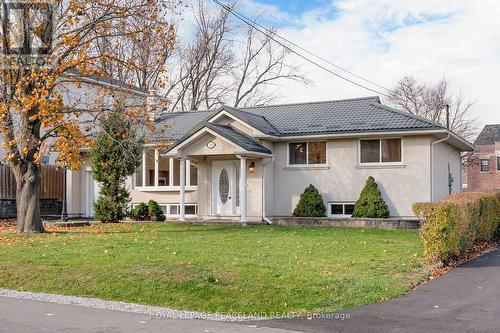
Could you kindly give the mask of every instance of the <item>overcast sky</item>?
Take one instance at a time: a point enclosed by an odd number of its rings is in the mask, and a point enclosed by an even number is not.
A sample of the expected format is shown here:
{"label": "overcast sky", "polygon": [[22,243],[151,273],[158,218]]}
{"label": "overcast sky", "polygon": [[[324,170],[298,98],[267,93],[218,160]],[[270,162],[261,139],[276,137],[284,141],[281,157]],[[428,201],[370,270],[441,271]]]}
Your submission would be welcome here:
{"label": "overcast sky", "polygon": [[[411,74],[419,79],[432,82],[445,76],[451,80],[456,89],[461,89],[477,101],[475,110],[482,124],[489,123],[500,123],[500,106],[498,102],[500,93],[500,0],[494,0],[342,0],[332,1],[320,0],[239,0],[237,10],[267,26],[277,28],[279,34],[329,60],[386,87],[392,87],[400,77]],[[290,83],[284,85],[279,102],[297,102],[368,96],[375,94],[335,77],[297,58],[302,69],[314,81],[314,85],[306,87]]]}

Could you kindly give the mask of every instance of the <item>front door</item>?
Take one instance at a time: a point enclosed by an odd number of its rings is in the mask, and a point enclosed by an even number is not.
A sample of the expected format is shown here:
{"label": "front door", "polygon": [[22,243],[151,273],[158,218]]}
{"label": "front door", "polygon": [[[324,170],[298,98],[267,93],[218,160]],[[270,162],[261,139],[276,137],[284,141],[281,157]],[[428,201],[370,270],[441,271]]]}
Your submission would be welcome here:
{"label": "front door", "polygon": [[213,214],[222,215],[226,215],[237,214],[237,198],[238,194],[237,177],[237,161],[231,160],[226,160],[224,161],[213,161],[212,168],[212,210]]}

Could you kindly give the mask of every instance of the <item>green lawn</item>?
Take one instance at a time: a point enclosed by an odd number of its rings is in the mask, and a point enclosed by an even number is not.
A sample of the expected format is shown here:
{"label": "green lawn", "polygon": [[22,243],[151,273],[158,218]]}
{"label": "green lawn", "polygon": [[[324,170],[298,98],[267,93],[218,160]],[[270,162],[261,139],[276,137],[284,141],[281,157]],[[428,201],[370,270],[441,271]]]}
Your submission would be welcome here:
{"label": "green lawn", "polygon": [[307,311],[334,311],[387,299],[407,292],[412,286],[426,277],[422,246],[416,231],[342,228],[291,228],[271,226],[214,226],[167,224],[109,224],[55,231],[39,235],[19,236],[10,231],[0,231],[0,287],[4,288],[93,297],[200,311],[233,313],[274,312],[303,313]]}

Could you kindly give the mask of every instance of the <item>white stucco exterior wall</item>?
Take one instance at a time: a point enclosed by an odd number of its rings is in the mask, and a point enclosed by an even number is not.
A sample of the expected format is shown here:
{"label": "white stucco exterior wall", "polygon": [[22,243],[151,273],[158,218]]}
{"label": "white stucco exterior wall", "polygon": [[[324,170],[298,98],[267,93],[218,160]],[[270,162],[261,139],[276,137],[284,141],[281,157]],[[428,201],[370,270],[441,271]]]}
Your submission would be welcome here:
{"label": "white stucco exterior wall", "polygon": [[356,202],[367,178],[372,175],[377,182],[384,198],[389,207],[391,216],[413,216],[412,203],[419,201],[430,201],[430,138],[425,136],[402,137],[403,166],[378,166],[368,167],[359,165],[358,160],[359,139],[353,139],[331,140],[327,141],[327,166],[319,168],[297,167],[287,167],[287,155],[288,143],[274,143],[274,150],[275,158],[273,170],[274,189],[273,193],[274,209],[266,211],[269,216],[289,216],[298,202],[300,195],[309,184],[316,186],[323,196],[325,203],[333,201],[345,201]]}
{"label": "white stucco exterior wall", "polygon": [[449,170],[453,178],[452,189],[452,193],[461,192],[461,159],[460,152],[445,141],[434,144],[433,149],[432,168],[433,176],[432,197],[434,201],[441,200],[449,194],[448,175]]}

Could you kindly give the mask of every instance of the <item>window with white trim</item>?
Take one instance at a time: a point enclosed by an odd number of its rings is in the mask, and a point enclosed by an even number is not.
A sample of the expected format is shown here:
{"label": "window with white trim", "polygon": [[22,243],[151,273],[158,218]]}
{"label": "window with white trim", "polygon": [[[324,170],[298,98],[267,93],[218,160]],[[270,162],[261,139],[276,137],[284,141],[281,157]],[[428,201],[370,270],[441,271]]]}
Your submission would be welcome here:
{"label": "window with white trim", "polygon": [[[159,204],[160,208],[167,217],[175,217],[180,215],[180,204]],[[198,214],[198,208],[197,204],[185,204],[185,215],[190,216],[194,216]],[[136,203],[131,206],[135,207],[139,204],[137,203]]]}
{"label": "window with white trim", "polygon": [[353,202],[330,202],[329,204],[328,215],[331,217],[350,217],[352,214],[354,210],[355,203]]}
{"label": "window with white trim", "polygon": [[360,140],[360,163],[364,164],[369,163],[391,163],[402,162],[402,149],[401,138],[392,138],[388,139],[366,139]]}
{"label": "window with white trim", "polygon": [[[168,190],[175,190],[179,188],[180,184],[180,160],[164,156],[166,150],[158,149],[144,149],[141,163],[137,169],[135,174],[134,181],[135,188],[144,189],[152,189],[161,191]],[[186,163],[185,181],[186,186],[196,187],[197,185],[198,170],[196,166],[191,164],[189,160]]]}
{"label": "window with white trim", "polygon": [[497,171],[500,171],[500,156],[497,156]]}
{"label": "window with white trim", "polygon": [[326,165],[326,141],[312,141],[310,142],[293,142],[288,144],[289,154],[289,165]]}

